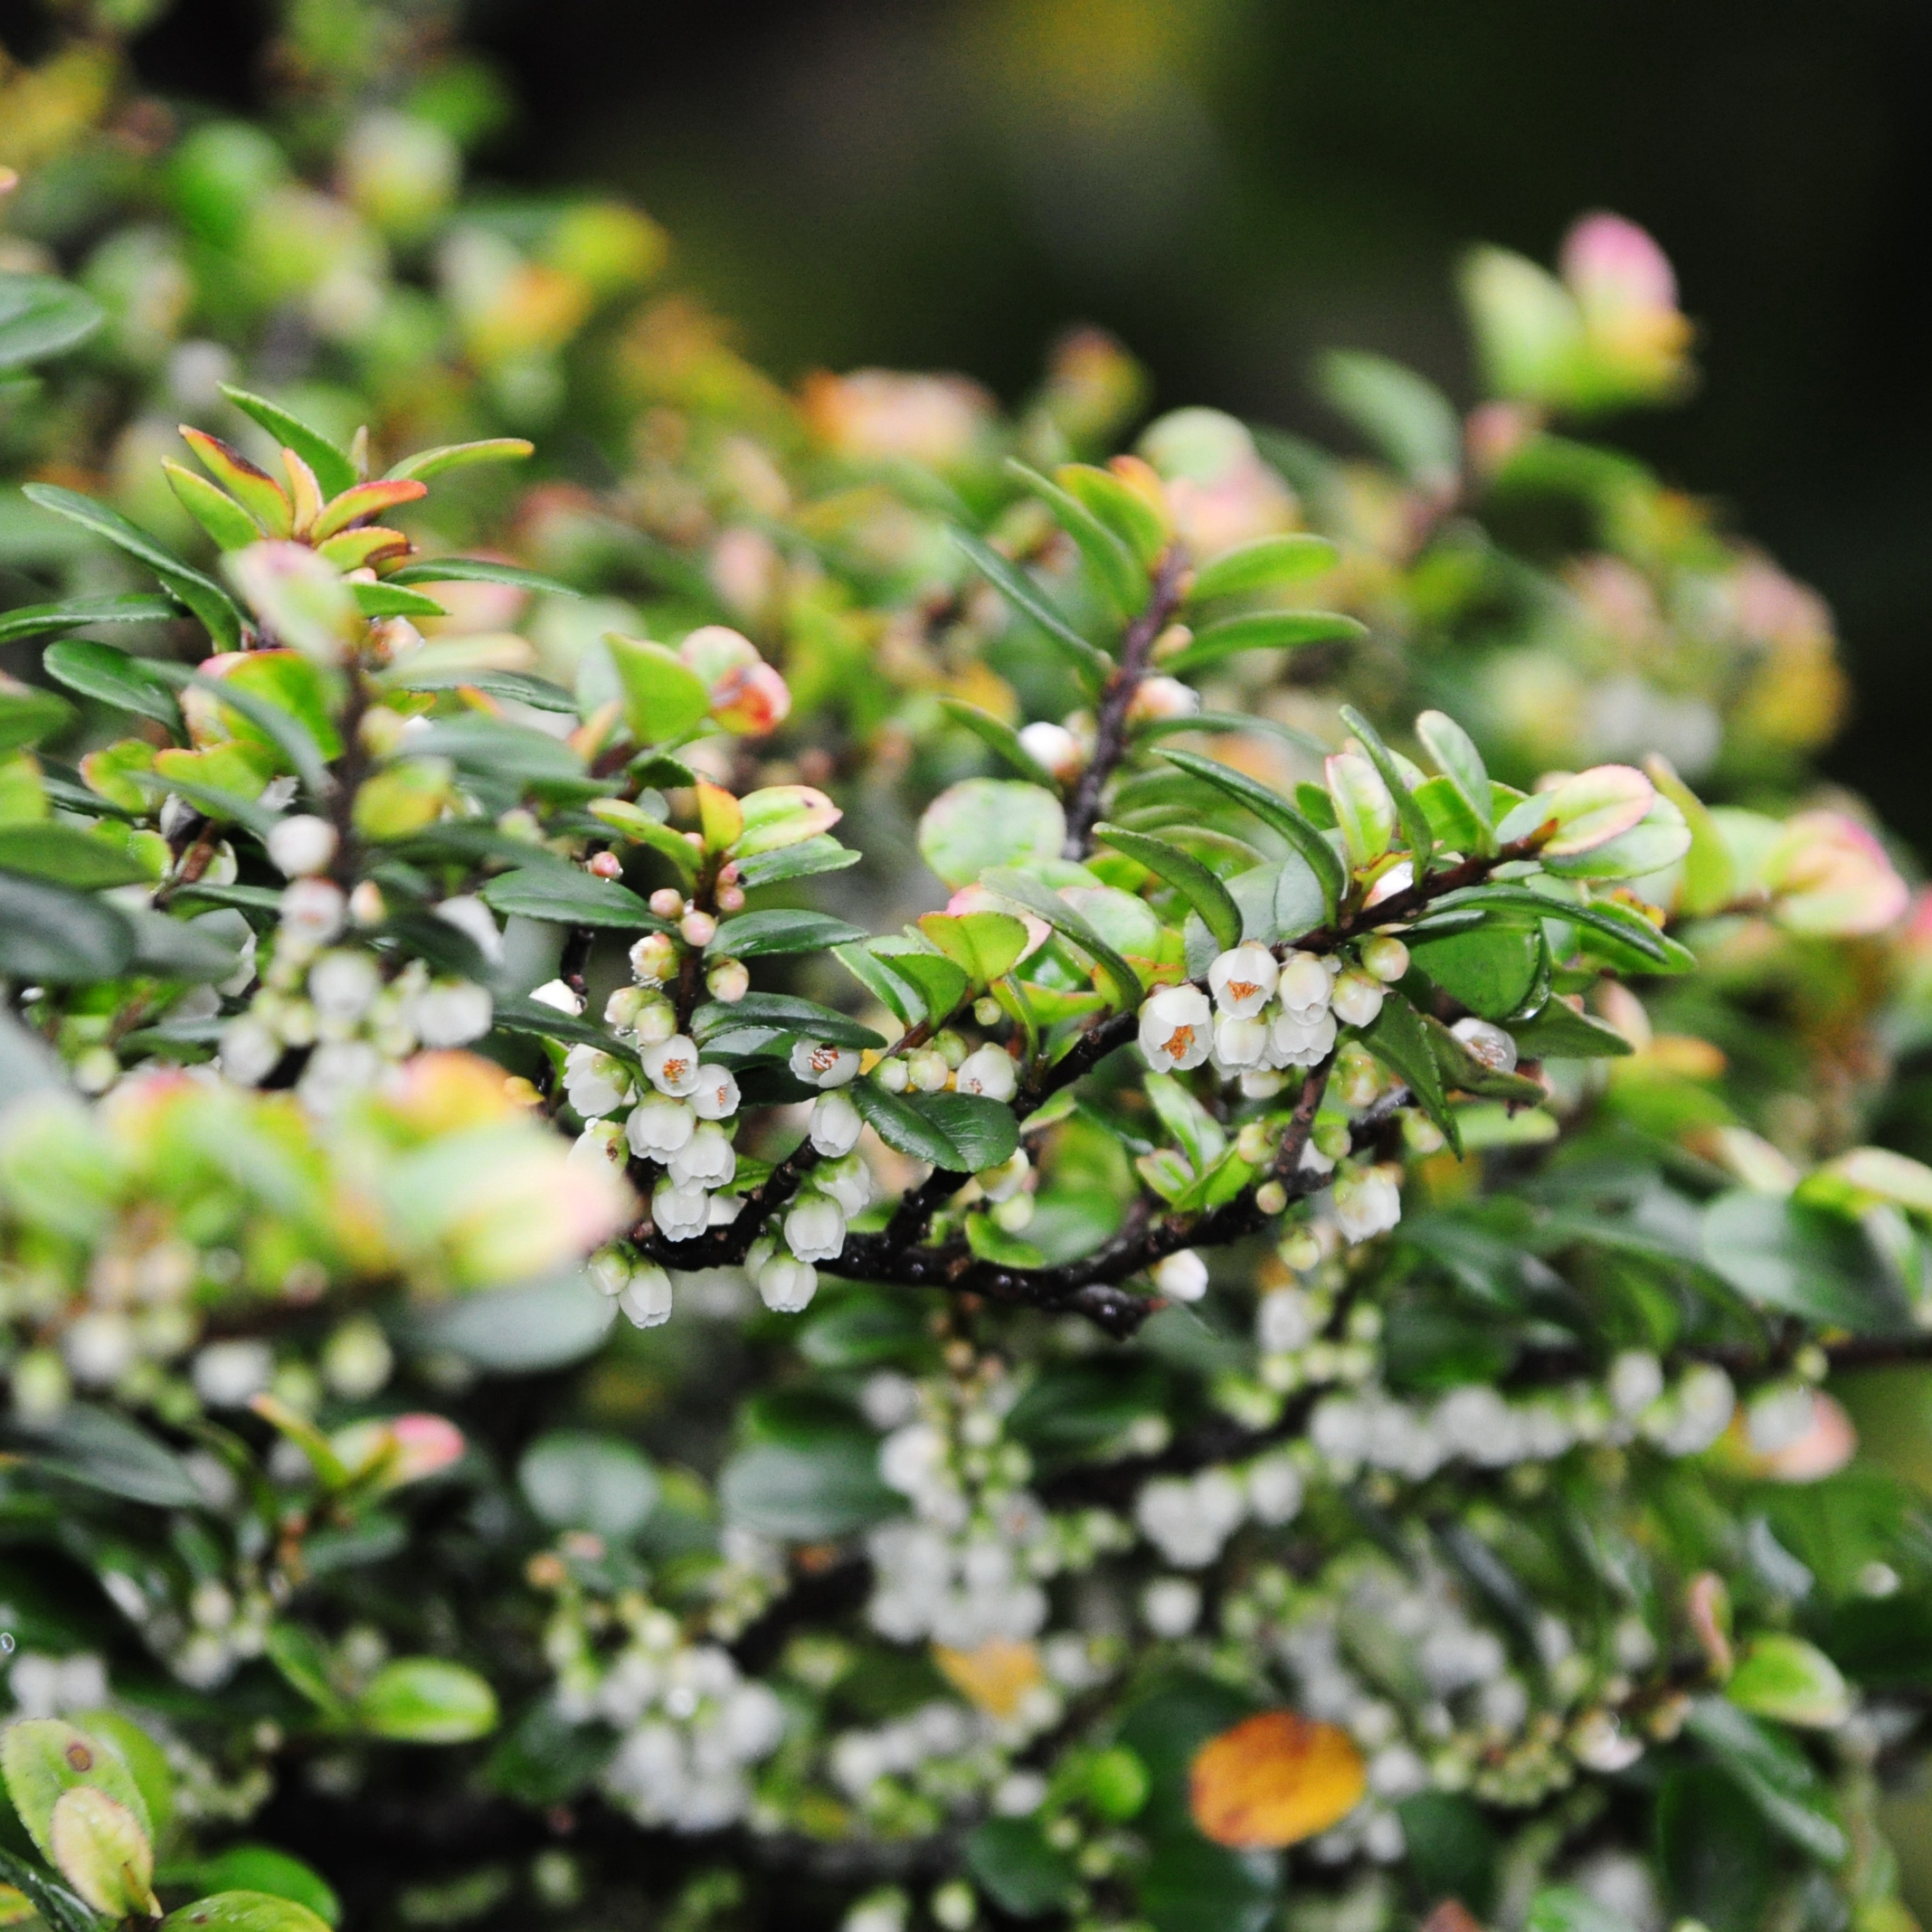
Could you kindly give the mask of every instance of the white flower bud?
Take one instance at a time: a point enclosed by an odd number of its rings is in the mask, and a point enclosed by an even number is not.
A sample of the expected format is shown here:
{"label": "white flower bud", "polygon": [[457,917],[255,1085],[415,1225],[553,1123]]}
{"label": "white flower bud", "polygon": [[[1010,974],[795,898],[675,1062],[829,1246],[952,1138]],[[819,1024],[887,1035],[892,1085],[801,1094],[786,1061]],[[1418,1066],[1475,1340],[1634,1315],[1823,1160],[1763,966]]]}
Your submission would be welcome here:
{"label": "white flower bud", "polygon": [[817,1273],[810,1262],[793,1256],[775,1254],[763,1261],[755,1270],[755,1283],[762,1300],[774,1312],[799,1313],[808,1306],[816,1293]]}
{"label": "white flower bud", "polygon": [[1064,725],[1048,721],[1039,721],[1024,725],[1018,734],[1022,747],[1054,777],[1064,781],[1076,776],[1084,762],[1078,741]]}
{"label": "white flower bud", "polygon": [[1276,991],[1282,1009],[1305,1024],[1313,1024],[1329,1007],[1333,978],[1321,956],[1303,952],[1292,952],[1281,968]]}
{"label": "white flower bud", "polygon": [[549,1007],[569,1017],[580,1017],[583,1008],[583,999],[561,979],[554,979],[534,989],[527,997],[534,1002]]}
{"label": "white flower bud", "polygon": [[1371,1025],[1380,1011],[1385,995],[1382,982],[1365,974],[1349,971],[1341,973],[1334,982],[1331,997],[1331,1009],[1337,1019],[1358,1029]]}
{"label": "white flower bud", "polygon": [[616,1248],[605,1248],[593,1255],[588,1264],[588,1273],[592,1283],[600,1293],[614,1299],[623,1293],[630,1279],[630,1262],[622,1251]]}
{"label": "white flower bud", "polygon": [[701,1120],[684,1146],[672,1154],[667,1165],[671,1179],[678,1187],[698,1185],[713,1188],[727,1185],[735,1175],[735,1152],[726,1131],[715,1121]]}
{"label": "white flower bud", "polygon": [[270,1073],[282,1056],[283,1044],[270,1028],[251,1015],[244,1012],[223,1027],[218,1041],[222,1073],[235,1084],[255,1086]]}
{"label": "white flower bud", "polygon": [[1169,1299],[1184,1302],[1198,1302],[1205,1295],[1208,1283],[1208,1273],[1206,1264],[1196,1251],[1184,1249],[1162,1258],[1153,1269],[1153,1280],[1159,1293]]}
{"label": "white flower bud", "polygon": [[486,988],[463,980],[437,980],[409,1003],[408,1013],[422,1046],[432,1049],[452,1048],[468,1043],[489,1032],[494,1015],[493,997]]}
{"label": "white flower bud", "polygon": [[1359,956],[1363,969],[1378,980],[1392,984],[1401,980],[1409,969],[1409,950],[1402,941],[1390,934],[1373,934],[1359,946]]}
{"label": "white flower bud", "polygon": [[1245,1019],[1258,1015],[1274,991],[1280,976],[1280,968],[1266,946],[1255,942],[1245,942],[1218,955],[1211,964],[1208,977],[1217,1007],[1222,1014]]}
{"label": "white flower bud", "polygon": [[321,873],[331,864],[338,848],[338,834],[329,820],[311,814],[294,814],[277,820],[267,836],[266,846],[269,858],[287,877],[297,878]]}
{"label": "white flower bud", "polygon": [[676,945],[668,933],[655,933],[645,935],[633,944],[628,956],[635,980],[641,985],[661,985],[673,977],[677,970],[678,957]]}
{"label": "white flower bud", "polygon": [[809,1121],[809,1137],[814,1149],[823,1156],[837,1159],[851,1151],[857,1142],[864,1122],[851,1097],[839,1090],[823,1094],[812,1104]]}
{"label": "white flower bud", "polygon": [[725,959],[718,961],[707,971],[706,987],[713,999],[725,1004],[735,1004],[744,998],[750,989],[750,973],[743,961],[734,959]]}
{"label": "white flower bud", "polygon": [[857,1051],[829,1043],[800,1040],[791,1049],[789,1065],[795,1076],[809,1085],[825,1090],[846,1085],[857,1075],[861,1058]]}
{"label": "white flower bud", "polygon": [[1003,1202],[1016,1196],[1024,1187],[1030,1170],[1030,1160],[1025,1150],[1019,1149],[999,1166],[981,1172],[976,1178],[985,1197],[995,1203]]}
{"label": "white flower bud", "polygon": [[785,1241],[798,1259],[814,1262],[835,1261],[843,1250],[847,1218],[837,1202],[824,1194],[807,1193],[791,1208],[783,1223]]}
{"label": "white flower bud", "polygon": [[1215,1018],[1212,1056],[1216,1066],[1224,1073],[1242,1072],[1257,1065],[1266,1055],[1271,1035],[1267,1022],[1260,1017],[1245,1017],[1225,1013]]}
{"label": "white flower bud", "polygon": [[1002,1102],[1012,1100],[1018,1083],[1013,1058],[1003,1047],[989,1044],[968,1055],[957,1070],[956,1085],[959,1092]]}
{"label": "white flower bud", "polygon": [[573,1045],[566,1053],[564,1075],[566,1096],[571,1106],[584,1119],[601,1117],[615,1111],[630,1092],[630,1080],[623,1065],[610,1056],[587,1044]]}
{"label": "white flower bud", "polygon": [[676,1010],[671,1000],[653,989],[640,989],[642,996],[636,1008],[630,1029],[641,1047],[664,1043],[675,1036],[677,1029]]}
{"label": "white flower bud", "polygon": [[1212,1038],[1212,1009],[1207,996],[1189,984],[1158,990],[1141,1007],[1139,1018],[1139,1044],[1150,1067],[1155,1071],[1187,1070],[1199,1065],[1208,1058]]}
{"label": "white flower bud", "polygon": [[693,1094],[698,1084],[699,1057],[696,1045],[686,1036],[675,1035],[643,1048],[640,1057],[645,1073],[659,1092],[681,1098]]}
{"label": "white flower bud", "polygon": [[639,1264],[619,1296],[619,1307],[638,1328],[656,1327],[668,1321],[673,1308],[673,1291],[669,1274],[660,1266],[648,1263]]}
{"label": "white flower bud", "polygon": [[341,889],[330,881],[318,877],[300,877],[293,881],[282,893],[279,906],[282,933],[296,942],[317,946],[326,944],[341,931],[346,914],[346,899]]}
{"label": "white flower bud", "polygon": [[629,1147],[639,1158],[665,1162],[689,1141],[696,1125],[696,1114],[690,1105],[671,1097],[652,1093],[642,1097],[628,1116],[625,1131]]}
{"label": "white flower bud", "polygon": [[1493,1072],[1513,1073],[1518,1064],[1518,1048],[1514,1038],[1506,1029],[1478,1018],[1466,1018],[1454,1023],[1450,1030],[1481,1064]]}
{"label": "white flower bud", "polygon": [[659,1182],[652,1193],[652,1218],[658,1233],[670,1241],[690,1240],[703,1234],[710,1225],[709,1198],[701,1187],[681,1188],[668,1179]]}
{"label": "white flower bud", "polygon": [[863,1212],[874,1198],[870,1170],[857,1154],[848,1154],[842,1159],[820,1164],[812,1173],[812,1185],[835,1201],[848,1219]]}
{"label": "white flower bud", "polygon": [[1399,1188],[1390,1170],[1381,1167],[1373,1167],[1337,1179],[1332,1191],[1336,1223],[1350,1244],[1364,1242],[1395,1226],[1399,1220],[1401,1208]]}

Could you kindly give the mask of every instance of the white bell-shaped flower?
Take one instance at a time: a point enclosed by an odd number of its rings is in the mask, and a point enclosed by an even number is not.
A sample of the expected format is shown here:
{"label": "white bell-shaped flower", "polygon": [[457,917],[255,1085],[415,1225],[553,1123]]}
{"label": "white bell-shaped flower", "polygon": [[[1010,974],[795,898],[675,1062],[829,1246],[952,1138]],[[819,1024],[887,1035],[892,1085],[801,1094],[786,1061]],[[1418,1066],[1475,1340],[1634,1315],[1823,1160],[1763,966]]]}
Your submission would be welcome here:
{"label": "white bell-shaped flower", "polygon": [[709,1198],[701,1186],[681,1187],[668,1179],[659,1182],[652,1193],[652,1217],[658,1233],[668,1240],[689,1240],[702,1235],[710,1225]]}
{"label": "white bell-shaped flower", "polygon": [[696,1084],[690,1096],[690,1103],[699,1119],[709,1122],[722,1121],[733,1117],[738,1110],[741,1097],[738,1083],[729,1069],[712,1064],[703,1064],[698,1067]]}
{"label": "white bell-shaped flower", "polygon": [[631,1151],[640,1159],[667,1161],[690,1141],[697,1122],[691,1105],[662,1094],[649,1094],[632,1110],[626,1123],[626,1137]]}
{"label": "white bell-shaped flower", "polygon": [[1331,998],[1331,1009],[1341,1023],[1359,1028],[1371,1025],[1378,1015],[1385,999],[1385,989],[1382,982],[1363,972],[1346,971],[1336,978]]}
{"label": "white bell-shaped flower", "polygon": [[670,1156],[668,1166],[671,1179],[678,1186],[720,1187],[728,1184],[735,1175],[735,1151],[724,1127],[714,1121],[700,1121],[687,1143]]}
{"label": "white bell-shaped flower", "polygon": [[802,1312],[813,1299],[817,1285],[817,1271],[810,1263],[792,1255],[773,1254],[757,1267],[754,1280],[762,1300],[775,1312],[794,1313]]}
{"label": "white bell-shaped flower", "polygon": [[1295,1014],[1285,1009],[1277,1015],[1272,1028],[1270,1045],[1273,1058],[1282,1066],[1312,1067],[1327,1057],[1334,1046],[1338,1029],[1334,1015],[1323,1009],[1312,1020],[1304,1022]]}
{"label": "white bell-shaped flower", "polygon": [[836,1200],[824,1193],[811,1192],[802,1197],[791,1209],[784,1220],[784,1236],[788,1245],[797,1258],[819,1263],[836,1260],[844,1247],[847,1217]]}
{"label": "white bell-shaped flower", "polygon": [[857,1144],[864,1121],[848,1094],[836,1090],[822,1094],[811,1105],[808,1131],[811,1145],[820,1155],[835,1159],[848,1153]]}
{"label": "white bell-shaped flower", "polygon": [[1258,1014],[1275,990],[1281,970],[1266,946],[1255,942],[1245,942],[1219,954],[1209,968],[1208,980],[1217,1008],[1225,1015],[1246,1019]]}
{"label": "white bell-shaped flower", "polygon": [[673,1306],[673,1290],[669,1275],[662,1267],[649,1263],[638,1265],[619,1298],[619,1307],[638,1328],[659,1326],[669,1319]]}
{"label": "white bell-shaped flower", "polygon": [[857,1154],[850,1154],[836,1161],[823,1163],[813,1171],[813,1187],[833,1198],[848,1219],[864,1211],[873,1199],[873,1181],[869,1170]]}
{"label": "white bell-shaped flower", "polygon": [[1208,997],[1193,985],[1180,985],[1158,990],[1141,1007],[1139,1019],[1139,1044],[1150,1067],[1158,1072],[1192,1069],[1207,1060],[1212,1041],[1212,1009]]}
{"label": "white bell-shaped flower", "polygon": [[1011,1100],[1018,1089],[1018,1075],[1012,1056],[1002,1047],[989,1043],[968,1055],[956,1071],[956,1091],[1000,1102]]}
{"label": "white bell-shaped flower", "polygon": [[1269,1048],[1270,1032],[1267,1021],[1260,1016],[1243,1016],[1223,1012],[1214,1022],[1212,1056],[1215,1065],[1224,1073],[1241,1072],[1263,1063]]}
{"label": "white bell-shaped flower", "polygon": [[566,1054],[564,1075],[566,1097],[571,1106],[584,1119],[601,1117],[615,1111],[630,1092],[630,1081],[620,1063],[594,1046],[582,1044],[571,1046]]}
{"label": "white bell-shaped flower", "polygon": [[800,1040],[792,1048],[789,1063],[795,1076],[809,1084],[824,1090],[847,1085],[859,1071],[860,1056],[857,1051],[828,1042]]}
{"label": "white bell-shaped flower", "polygon": [[696,1047],[687,1036],[676,1035],[643,1048],[640,1057],[645,1073],[660,1093],[681,1098],[689,1097],[698,1086],[700,1064]]}

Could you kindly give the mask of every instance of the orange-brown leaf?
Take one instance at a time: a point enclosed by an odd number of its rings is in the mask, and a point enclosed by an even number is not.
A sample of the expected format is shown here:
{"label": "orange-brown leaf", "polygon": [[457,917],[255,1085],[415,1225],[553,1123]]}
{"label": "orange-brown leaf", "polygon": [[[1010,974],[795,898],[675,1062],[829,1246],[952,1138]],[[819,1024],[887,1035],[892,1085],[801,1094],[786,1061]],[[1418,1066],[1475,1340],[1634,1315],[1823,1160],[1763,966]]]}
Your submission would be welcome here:
{"label": "orange-brown leaf", "polygon": [[427,493],[427,486],[416,479],[398,478],[365,482],[353,487],[330,501],[317,517],[311,535],[317,542],[391,507],[423,497]]}
{"label": "orange-brown leaf", "polygon": [[1334,1725],[1310,1719],[1290,1709],[1263,1712],[1208,1740],[1194,1756],[1189,1776],[1190,1809],[1198,1828],[1212,1842],[1236,1849],[1285,1847],[1321,1833],[1347,1815],[1360,1801],[1367,1786],[1363,1758],[1348,1734]]}
{"label": "orange-brown leaf", "polygon": [[932,1657],[942,1673],[977,1707],[1000,1720],[1015,1716],[1028,1692],[1045,1681],[1038,1651],[1032,1643],[993,1637],[969,1651],[934,1644]]}

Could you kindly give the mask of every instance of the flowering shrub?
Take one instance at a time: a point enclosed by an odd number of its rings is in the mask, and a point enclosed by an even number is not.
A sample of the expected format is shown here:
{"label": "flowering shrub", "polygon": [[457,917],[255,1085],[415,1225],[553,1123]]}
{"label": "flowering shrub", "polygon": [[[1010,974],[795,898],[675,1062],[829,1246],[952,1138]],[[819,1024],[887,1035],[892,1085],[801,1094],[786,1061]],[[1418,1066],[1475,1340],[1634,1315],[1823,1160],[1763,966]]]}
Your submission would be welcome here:
{"label": "flowering shrub", "polygon": [[[25,497],[5,513],[44,594],[0,614],[0,1295],[9,1396],[0,1623],[12,1636],[0,1908],[67,1932],[141,1918],[275,1932],[327,1923],[816,1923],[869,1932],[1034,1918],[1094,1927],[1653,1927],[1907,1926],[1875,1807],[1918,1738],[1932,1569],[1921,1505],[1857,1452],[1833,1369],[1924,1357],[1932,1170],[1876,1140],[1889,1059],[1924,1034],[1924,923],[1878,835],[1803,769],[1840,703],[1828,622],[1814,599],[1575,421],[1687,388],[1689,327],[1649,238],[1606,215],[1574,231],[1556,274],[1486,251],[1464,272],[1486,397],[1466,418],[1406,370],[1342,355],[1320,380],[1377,456],[1351,461],[1198,409],[1133,428],[1138,378],[1113,344],[1077,336],[1013,421],[964,381],[864,371],[781,395],[651,279],[663,243],[639,216],[577,205],[502,225],[463,207],[454,144],[394,109],[341,111],[332,192],[305,183],[259,129],[203,127],[168,151],[166,219],[113,232],[82,269],[109,319],[35,260],[0,288],[0,352],[42,370],[9,424]],[[611,481],[506,480],[573,413],[611,445]],[[212,421],[158,450],[156,377],[179,397],[198,370]],[[247,376],[297,317],[315,380]],[[83,112],[27,173],[102,138]],[[580,378],[617,370],[617,431]],[[124,406],[77,407],[117,362]]]}

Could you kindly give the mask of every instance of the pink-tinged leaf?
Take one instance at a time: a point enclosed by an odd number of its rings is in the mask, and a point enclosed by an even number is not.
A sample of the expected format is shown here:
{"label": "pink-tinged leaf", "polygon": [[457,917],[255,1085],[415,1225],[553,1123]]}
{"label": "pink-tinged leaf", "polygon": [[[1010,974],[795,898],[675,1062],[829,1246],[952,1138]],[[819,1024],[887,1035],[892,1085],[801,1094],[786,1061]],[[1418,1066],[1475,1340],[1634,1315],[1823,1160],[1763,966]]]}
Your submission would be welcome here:
{"label": "pink-tinged leaf", "polygon": [[1388,849],[1396,827],[1397,811],[1386,782],[1368,759],[1354,752],[1330,755],[1324,762],[1327,788],[1351,866],[1359,869],[1371,865]]}
{"label": "pink-tinged leaf", "polygon": [[416,478],[393,478],[362,483],[338,495],[326,506],[317,518],[311,535],[318,541],[399,505],[417,500],[428,495],[427,485]]}
{"label": "pink-tinged leaf", "polygon": [[1643,822],[1656,796],[1649,778],[1632,766],[1611,764],[1593,768],[1563,781],[1548,791],[1533,794],[1514,807],[1497,829],[1499,839],[1505,844],[1530,837],[1548,827],[1555,828],[1541,849],[1554,857],[1574,856],[1605,844]]}
{"label": "pink-tinged leaf", "polygon": [[409,554],[412,547],[409,537],[388,526],[372,526],[351,530],[342,531],[316,545],[317,553],[340,571],[346,572],[381,562],[389,562]]}
{"label": "pink-tinged leaf", "polygon": [[1788,930],[1807,934],[1845,936],[1877,933],[1891,926],[1906,914],[1910,893],[1871,832],[1842,813],[1819,811],[1801,814],[1790,820],[1762,864],[1762,877],[1772,900],[1773,916]]}
{"label": "pink-tinged leaf", "polygon": [[1620,216],[1601,212],[1580,219],[1572,228],[1562,244],[1558,264],[1564,279],[1588,306],[1609,310],[1675,310],[1678,296],[1675,274],[1662,249],[1643,229]]}
{"label": "pink-tinged leaf", "polygon": [[358,1423],[331,1436],[330,1448],[355,1477],[377,1470],[382,1488],[392,1489],[437,1474],[457,1463],[467,1450],[461,1431],[440,1416],[415,1412],[383,1420]]}
{"label": "pink-tinged leaf", "polygon": [[180,432],[208,472],[242,504],[268,535],[285,538],[291,533],[293,510],[289,496],[273,478],[223,440],[191,426],[180,425]]}
{"label": "pink-tinged leaf", "polygon": [[790,846],[829,829],[842,819],[842,810],[821,791],[805,785],[785,785],[763,788],[748,794],[740,801],[743,829],[734,847],[735,856],[742,857]]}
{"label": "pink-tinged leaf", "polygon": [[1756,1460],[1758,1471],[1771,1479],[1790,1483],[1810,1483],[1837,1473],[1850,1463],[1858,1449],[1858,1435],[1847,1413],[1834,1398],[1820,1390],[1810,1392],[1811,1417],[1799,1433],[1769,1450],[1759,1454]]}

